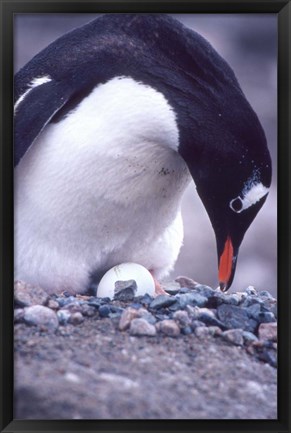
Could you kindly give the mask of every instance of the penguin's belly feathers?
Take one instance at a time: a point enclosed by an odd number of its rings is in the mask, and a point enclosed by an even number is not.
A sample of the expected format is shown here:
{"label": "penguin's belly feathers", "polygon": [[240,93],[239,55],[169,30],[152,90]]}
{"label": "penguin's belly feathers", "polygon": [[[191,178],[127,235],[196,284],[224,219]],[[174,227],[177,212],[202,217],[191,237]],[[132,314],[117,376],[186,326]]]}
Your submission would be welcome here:
{"label": "penguin's belly feathers", "polygon": [[183,230],[180,212],[180,203],[183,192],[191,177],[185,163],[177,152],[179,136],[174,112],[164,96],[152,88],[127,77],[117,77],[104,84],[100,84],[71,111],[56,123],[52,122],[45,128],[16,168],[15,181],[15,227],[16,231],[15,264],[16,278],[40,285],[50,292],[67,289],[73,292],[86,291],[92,274],[104,271],[118,263],[126,261],[135,261],[154,271],[157,277],[165,275],[173,266],[182,244]]}

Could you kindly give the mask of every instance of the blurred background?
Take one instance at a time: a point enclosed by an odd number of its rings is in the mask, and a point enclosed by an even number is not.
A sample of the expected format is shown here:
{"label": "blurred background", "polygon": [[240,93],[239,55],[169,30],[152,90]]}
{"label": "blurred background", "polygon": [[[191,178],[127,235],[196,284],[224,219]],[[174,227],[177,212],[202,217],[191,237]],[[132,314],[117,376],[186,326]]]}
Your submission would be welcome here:
{"label": "blurred background", "polygon": [[[245,236],[238,259],[236,275],[230,291],[241,290],[252,284],[259,290],[268,290],[276,296],[277,283],[277,118],[277,14],[173,14],[174,17],[206,38],[230,65],[234,71],[247,98],[256,112],[264,128],[273,162],[273,180],[269,197]],[[174,270],[170,277],[174,278],[179,275],[185,275],[199,282],[215,287],[217,286],[217,259],[214,233],[206,212],[195,190],[195,185],[190,185],[184,196],[182,207],[185,233],[184,243]],[[16,72],[36,54],[50,43],[63,34],[96,18],[97,14],[14,14],[14,67]]]}

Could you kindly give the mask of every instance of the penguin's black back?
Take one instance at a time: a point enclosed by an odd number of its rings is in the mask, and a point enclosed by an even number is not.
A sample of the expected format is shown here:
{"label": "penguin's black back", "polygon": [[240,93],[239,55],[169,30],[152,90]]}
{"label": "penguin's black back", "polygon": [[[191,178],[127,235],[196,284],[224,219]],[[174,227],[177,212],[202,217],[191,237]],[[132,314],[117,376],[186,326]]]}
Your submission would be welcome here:
{"label": "penguin's black back", "polygon": [[99,82],[105,81],[118,74],[124,73],[139,74],[141,67],[145,68],[150,67],[146,72],[156,77],[161,76],[166,80],[165,71],[173,72],[168,78],[176,72],[183,76],[197,80],[201,84],[211,81],[212,86],[217,80],[217,84],[223,80],[233,86],[239,87],[238,83],[232,70],[204,38],[195,32],[186,28],[183,24],[169,16],[161,14],[108,14],[100,17],[80,28],[74,30],[59,38],[38,54],[16,74],[15,85],[15,96],[16,100],[26,89],[31,80],[38,76],[49,75],[53,78],[61,80],[65,78],[74,84],[75,79],[79,81],[78,87],[82,87],[82,82],[94,81]]}
{"label": "penguin's black back", "polygon": [[[65,116],[98,84],[103,83],[117,76],[128,76],[139,82],[149,85],[163,94],[175,111],[180,129],[181,154],[187,158],[186,152],[194,153],[191,158],[198,161],[207,143],[209,155],[223,152],[225,146],[235,147],[238,154],[249,146],[249,139],[257,143],[255,152],[265,151],[266,146],[264,134],[256,116],[243,94],[231,68],[205,39],[176,20],[166,14],[106,14],[85,25],[62,36],[38,54],[15,75],[15,95],[16,101],[28,89],[31,81],[37,77],[50,76],[52,81],[32,90],[19,108],[15,135],[16,165],[36,137],[48,122],[57,122]],[[32,109],[30,115],[24,108],[26,102]]]}

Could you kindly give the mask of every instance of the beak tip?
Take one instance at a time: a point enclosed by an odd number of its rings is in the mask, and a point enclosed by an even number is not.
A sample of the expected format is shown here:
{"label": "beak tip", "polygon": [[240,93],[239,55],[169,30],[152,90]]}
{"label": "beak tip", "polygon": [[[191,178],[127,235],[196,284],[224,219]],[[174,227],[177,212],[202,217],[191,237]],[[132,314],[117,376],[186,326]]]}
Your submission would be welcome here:
{"label": "beak tip", "polygon": [[222,292],[226,292],[228,289],[228,284],[225,282],[219,282],[219,287]]}

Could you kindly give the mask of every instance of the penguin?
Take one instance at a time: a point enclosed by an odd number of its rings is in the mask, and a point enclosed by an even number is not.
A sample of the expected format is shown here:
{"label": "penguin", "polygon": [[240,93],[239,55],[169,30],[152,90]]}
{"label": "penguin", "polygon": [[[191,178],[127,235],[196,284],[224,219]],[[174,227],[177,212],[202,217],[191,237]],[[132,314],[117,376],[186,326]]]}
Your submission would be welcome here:
{"label": "penguin", "polygon": [[218,263],[218,283],[221,291],[227,291],[233,282],[239,249],[246,232],[267,198],[271,182],[271,160],[264,132],[259,120],[246,98],[231,67],[202,36],[166,14],[106,14],[62,36],[38,54],[15,75],[14,137],[15,187],[15,278],[43,287],[49,293],[67,290],[74,294],[86,292],[110,268],[122,262],[136,262],[146,267],[159,282],[173,269],[183,241],[183,224],[181,214],[181,200],[188,183],[194,181],[197,192],[206,210],[215,234]]}

